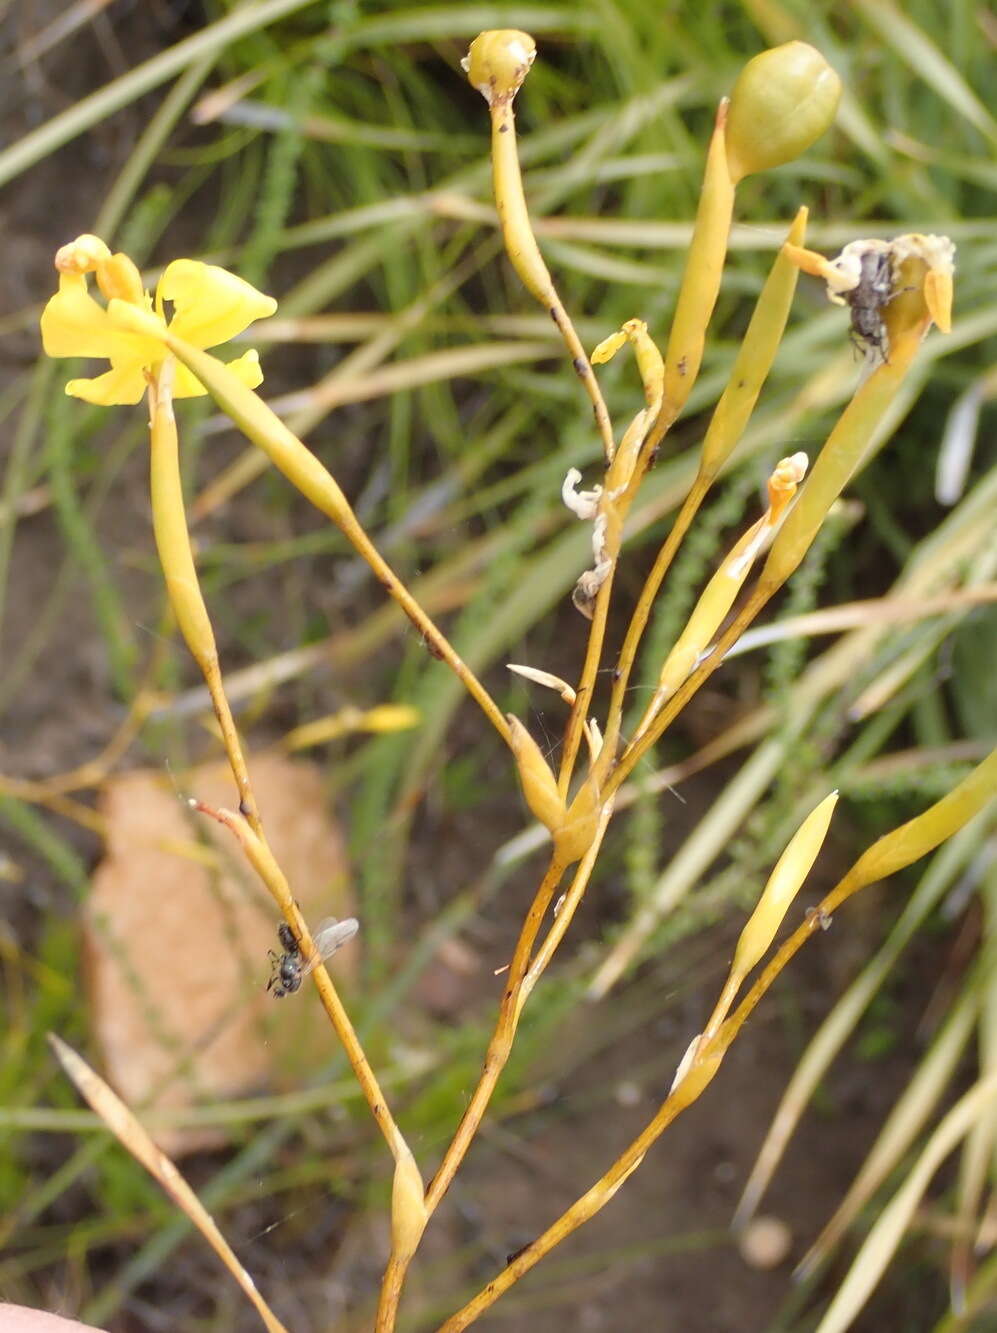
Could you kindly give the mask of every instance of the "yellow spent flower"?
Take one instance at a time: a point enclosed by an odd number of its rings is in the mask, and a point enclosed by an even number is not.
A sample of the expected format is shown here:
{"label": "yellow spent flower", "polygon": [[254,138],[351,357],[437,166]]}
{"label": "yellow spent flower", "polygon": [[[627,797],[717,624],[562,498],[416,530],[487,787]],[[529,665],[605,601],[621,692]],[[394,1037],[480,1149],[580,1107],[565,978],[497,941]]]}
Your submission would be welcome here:
{"label": "yellow spent flower", "polygon": [[[273,315],[277,303],[240,278],[219,267],[188,259],[175,260],[167,266],[152,297],[144,290],[138,269],[126,254],[113,254],[100,238],[86,234],[58,250],[54,263],[59,275],[59,290],[48,302],[40,319],[44,351],[51,357],[90,357],[110,360],[111,370],[94,378],[72,380],[65,386],[67,394],[97,405],[138,404],[168,352],[161,338],[142,331],[138,324],[121,317],[135,307],[151,320],[202,350],[228,341],[257,319]],[[242,383],[252,388],[263,381],[257,351],[249,350],[227,366]],[[185,367],[177,365],[172,397],[201,396],[208,391]],[[102,305],[89,291],[87,274],[93,273],[106,305]],[[166,306],[172,306],[172,317],[167,319]]]}
{"label": "yellow spent flower", "polygon": [[823,279],[831,302],[851,307],[853,336],[874,361],[890,359],[893,346],[908,332],[922,337],[932,322],[944,333],[951,332],[955,246],[946,235],[905,234],[889,240],[874,238],[853,240],[831,261],[819,253],[788,243],[784,248],[788,258],[805,272]]}
{"label": "yellow spent flower", "polygon": [[533,38],[523,31],[511,29],[483,31],[471,44],[467,56],[460,62],[472,86],[482,93],[489,105],[511,101],[517,93],[532,65],[536,55],[536,46]]}

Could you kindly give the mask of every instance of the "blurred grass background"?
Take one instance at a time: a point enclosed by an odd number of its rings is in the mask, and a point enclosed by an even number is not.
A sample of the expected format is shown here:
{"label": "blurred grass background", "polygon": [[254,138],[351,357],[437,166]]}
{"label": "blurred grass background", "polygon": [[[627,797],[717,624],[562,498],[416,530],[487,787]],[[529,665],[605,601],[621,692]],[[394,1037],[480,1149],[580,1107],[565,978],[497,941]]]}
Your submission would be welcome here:
{"label": "blurred grass background", "polygon": [[[636,506],[619,592],[631,601],[695,466],[696,448],[768,265],[798,204],[811,207],[810,243],[831,253],[858,236],[944,231],[958,243],[955,333],[931,338],[884,440],[776,612],[779,617],[891,593],[924,598],[994,581],[995,220],[994,15],[979,3],[746,3],[716,6],[308,3],[164,4],[1,5],[7,90],[0,169],[8,234],[0,389],[0,761],[7,777],[40,780],[90,758],[109,738],[143,682],[165,696],[122,764],[183,765],[213,751],[192,721],[205,706],[192,666],[166,626],[144,492],[144,413],[85,408],[60,392],[76,368],[37,361],[37,321],[57,245],[88,229],[132,255],[150,275],[179,253],[218,260],[280,299],[278,318],[250,334],[263,353],[268,397],[340,480],[370,531],[500,701],[556,747],[562,711],[504,671],[507,660],[573,675],[586,630],[567,600],[587,544],[559,501],[564,472],[598,457],[589,409],[546,315],[532,306],[500,253],[490,195],[485,109],[458,69],[469,40],[484,26],[525,27],[541,51],[518,105],[528,197],[552,274],[588,346],[636,314],[664,339],[716,101],[758,49],[798,35],[820,47],[846,83],[839,124],[803,159],[742,187],[730,261],[699,386]],[[649,782],[620,819],[575,937],[527,1023],[482,1154],[501,1164],[548,1131],[582,1190],[625,1139],[626,1083],[656,1099],[710,996],[744,907],[815,794],[837,785],[845,798],[825,874],[948,788],[993,741],[997,616],[965,603],[929,617],[826,638],[777,640],[729,662],[655,755],[679,798]],[[435,1010],[417,997],[445,939],[460,937],[498,966],[534,880],[523,810],[506,761],[449,675],[391,610],[340,539],[203,405],[185,405],[182,433],[200,565],[241,727],[257,748],[316,716],[395,698],[422,713],[414,732],[336,742],[317,752],[357,870],[366,976],[351,1005],[399,1099],[402,1124],[427,1165],[450,1133],[479,1064],[494,998],[487,982]],[[0,1093],[1,1290],[40,1305],[69,1290],[87,1317],[113,1329],[156,1328],[154,1303],[189,1328],[249,1327],[194,1245],[168,1278],[162,1268],[187,1231],[145,1176],[97,1131],[44,1052],[46,1029],[86,1044],[71,916],[100,847],[90,793],[54,809],[0,786],[0,942],[7,1000]],[[227,1106],[237,1151],[198,1163],[195,1179],[262,1283],[282,1288],[297,1329],[335,1309],[362,1329],[378,1264],[384,1164],[335,1061],[314,1090],[244,1112]],[[748,434],[666,586],[637,688],[646,688],[717,554],[756,513],[762,480],[781,455],[817,448],[859,373],[840,312],[805,278],[789,332]],[[984,959],[994,916],[976,905],[994,822],[981,817],[944,864],[918,956],[932,970],[913,987],[903,961],[848,1057],[870,1079],[900,1044],[908,1062],[962,994],[953,938]],[[614,1252],[611,1231],[540,1270],[482,1325],[517,1327],[539,1306],[547,1328],[574,1327],[582,1299],[611,1320],[619,1298],[586,1285],[600,1271],[640,1275],[659,1250],[699,1251],[730,1292],[742,1289],[722,1227],[728,1197],[698,1216],[695,1174],[678,1191],[680,1214]],[[917,873],[834,930],[824,961],[782,988],[770,1086],[737,1150],[740,1182],[786,1075],[818,1017],[887,932]],[[550,1216],[542,1196],[520,1240],[488,1230],[496,1185],[459,1197],[404,1327],[429,1328]],[[586,984],[639,905],[656,893],[675,904],[644,952],[645,967],[596,1009],[579,1009]],[[915,1328],[931,1329],[944,1308],[940,1254],[917,1240],[908,1279]],[[959,442],[950,414],[984,414],[964,485],[939,501],[935,468]],[[785,1274],[756,1283],[757,1327],[812,1327],[798,1299],[777,1316]],[[640,406],[640,386],[622,356],[601,376],[617,423]],[[566,1147],[566,1128],[588,1106],[603,1127],[590,1152]],[[837,1198],[817,1189],[807,1220],[816,1230]],[[690,1296],[685,1327],[723,1327]],[[871,1138],[884,1099],[860,1107]],[[429,1072],[404,1074],[427,1051]]]}

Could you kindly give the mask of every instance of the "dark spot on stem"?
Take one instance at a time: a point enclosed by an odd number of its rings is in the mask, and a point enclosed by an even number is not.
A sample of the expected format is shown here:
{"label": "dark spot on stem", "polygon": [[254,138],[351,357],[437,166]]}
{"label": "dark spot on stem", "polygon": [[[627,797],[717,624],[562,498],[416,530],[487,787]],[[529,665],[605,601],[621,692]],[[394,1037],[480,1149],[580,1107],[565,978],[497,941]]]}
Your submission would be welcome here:
{"label": "dark spot on stem", "polygon": [[553,321],[557,324],[558,322],[558,315],[556,309],[553,307],[549,307],[548,312]]}
{"label": "dark spot on stem", "polygon": [[249,802],[242,798],[239,803],[239,811],[242,816],[248,818],[251,813],[251,807]]}
{"label": "dark spot on stem", "polygon": [[578,376],[584,378],[587,374],[588,370],[588,366],[583,358],[578,357],[573,360],[573,367]]}

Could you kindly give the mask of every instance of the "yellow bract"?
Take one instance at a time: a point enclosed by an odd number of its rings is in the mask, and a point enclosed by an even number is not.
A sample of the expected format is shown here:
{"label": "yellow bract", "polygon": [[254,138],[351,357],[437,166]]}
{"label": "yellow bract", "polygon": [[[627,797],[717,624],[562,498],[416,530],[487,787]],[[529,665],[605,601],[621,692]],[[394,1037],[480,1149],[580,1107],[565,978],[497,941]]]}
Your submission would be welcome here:
{"label": "yellow bract", "polygon": [[[143,290],[137,268],[125,254],[112,255],[100,239],[86,234],[58,251],[59,290],[48,302],[40,320],[44,351],[52,357],[90,357],[110,360],[111,370],[95,378],[70,380],[66,393],[98,405],[134,404],[142,400],[149,377],[168,355],[160,335],[168,329],[197,348],[205,349],[228,341],[257,319],[273,315],[277,303],[240,278],[219,267],[187,259],[172,261],[158,283],[154,300]],[[227,366],[244,384],[253,388],[263,381],[257,352],[250,350]],[[177,398],[204,395],[207,391],[185,367],[177,365],[172,395]],[[88,289],[87,274],[92,272],[107,305],[99,303]],[[172,304],[172,319],[166,320],[165,303]],[[129,318],[140,311],[144,319]]]}

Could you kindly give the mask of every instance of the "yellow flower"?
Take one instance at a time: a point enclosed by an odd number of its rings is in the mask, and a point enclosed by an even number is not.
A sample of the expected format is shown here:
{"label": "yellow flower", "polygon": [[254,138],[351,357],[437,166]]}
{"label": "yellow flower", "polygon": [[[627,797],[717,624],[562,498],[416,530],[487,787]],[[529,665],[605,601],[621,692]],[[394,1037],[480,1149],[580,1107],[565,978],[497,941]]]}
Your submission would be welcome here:
{"label": "yellow flower", "polygon": [[[141,330],[141,319],[128,318],[135,306],[147,318],[202,350],[226,342],[257,319],[273,315],[277,303],[223,268],[184,258],[168,264],[157,286],[154,300],[143,288],[137,267],[125,254],[113,254],[96,236],[84,235],[59,250],[54,263],[59,275],[59,290],[48,302],[40,319],[44,352],[53,357],[90,357],[110,360],[111,370],[93,379],[74,379],[65,386],[68,394],[98,405],[134,404],[142,400],[148,381],[168,354],[160,338]],[[243,384],[253,389],[263,380],[257,352],[251,349],[227,366]],[[176,365],[173,397],[203,396],[207,390],[184,366]],[[107,305],[100,304],[88,291],[87,274],[92,272]],[[172,306],[172,318],[166,320],[166,302]]]}

